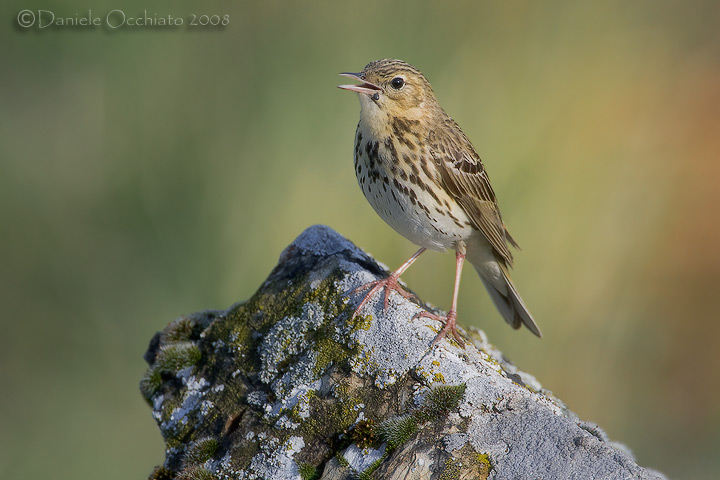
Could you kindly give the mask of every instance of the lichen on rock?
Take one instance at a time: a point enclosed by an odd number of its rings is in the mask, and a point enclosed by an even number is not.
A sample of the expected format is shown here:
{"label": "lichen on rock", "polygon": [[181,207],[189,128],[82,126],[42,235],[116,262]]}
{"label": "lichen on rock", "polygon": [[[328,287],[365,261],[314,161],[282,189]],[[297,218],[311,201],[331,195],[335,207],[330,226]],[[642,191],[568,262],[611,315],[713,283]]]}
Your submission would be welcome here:
{"label": "lichen on rock", "polygon": [[591,478],[601,474],[606,478],[662,478],[659,474],[637,466],[628,453],[595,434],[532,376],[517,369],[477,329],[464,333],[469,342],[465,349],[445,339],[432,349],[430,345],[440,325],[433,320],[413,318],[426,306],[391,294],[388,310],[383,310],[381,294],[370,300],[359,317],[351,316],[359,298],[351,293],[359,286],[388,273],[375,260],[326,226],[308,228],[281,254],[279,262],[253,297],[224,311],[208,311],[182,317],[154,336],[145,357],[150,366],[140,386],[167,443],[165,462],[152,473],[150,478],[227,479],[334,479],[359,478],[396,479],[535,478],[540,471],[544,478]]}

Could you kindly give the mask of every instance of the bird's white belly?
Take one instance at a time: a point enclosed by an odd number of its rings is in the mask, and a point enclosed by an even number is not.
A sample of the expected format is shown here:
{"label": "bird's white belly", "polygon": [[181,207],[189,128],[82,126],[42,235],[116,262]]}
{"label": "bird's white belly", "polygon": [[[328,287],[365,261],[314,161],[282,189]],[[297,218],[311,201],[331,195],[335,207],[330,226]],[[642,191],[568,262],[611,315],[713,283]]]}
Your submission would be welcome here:
{"label": "bird's white belly", "polygon": [[360,157],[356,159],[356,171],[358,182],[365,196],[376,212],[396,231],[416,245],[439,251],[454,248],[459,241],[468,239],[474,230],[469,219],[462,208],[453,200],[446,198],[447,202],[442,202],[446,195],[444,192],[435,191],[435,196],[440,198],[441,204],[429,193],[407,180],[400,180],[397,175],[392,175],[383,165],[371,164],[365,151],[356,152]]}
{"label": "bird's white belly", "polygon": [[458,241],[468,239],[473,230],[469,227],[459,228],[449,217],[438,215],[429,215],[416,205],[412,204],[405,195],[396,195],[397,200],[390,195],[373,191],[366,195],[366,197],[375,210],[393,229],[416,245],[439,251],[454,248]]}

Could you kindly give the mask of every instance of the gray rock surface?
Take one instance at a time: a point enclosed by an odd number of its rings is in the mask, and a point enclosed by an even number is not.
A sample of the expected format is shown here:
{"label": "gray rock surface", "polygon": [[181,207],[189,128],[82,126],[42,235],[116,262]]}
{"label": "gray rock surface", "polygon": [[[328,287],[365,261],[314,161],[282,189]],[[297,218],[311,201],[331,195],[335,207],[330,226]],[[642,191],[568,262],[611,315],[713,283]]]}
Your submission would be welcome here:
{"label": "gray rock surface", "polygon": [[509,364],[479,329],[461,333],[469,340],[465,349],[446,339],[429,348],[441,324],[427,319],[413,319],[425,307],[391,294],[388,311],[382,312],[382,294],[370,301],[359,318],[350,318],[360,296],[348,294],[361,285],[388,273],[375,260],[326,226],[309,227],[281,255],[278,264],[251,300],[237,304],[224,311],[208,311],[179,318],[152,339],[145,357],[150,366],[140,386],[167,445],[165,463],[155,469],[150,478],[214,479],[479,479],[659,479],[662,475],[638,466],[626,449],[610,442],[597,426],[581,421],[530,375]]}

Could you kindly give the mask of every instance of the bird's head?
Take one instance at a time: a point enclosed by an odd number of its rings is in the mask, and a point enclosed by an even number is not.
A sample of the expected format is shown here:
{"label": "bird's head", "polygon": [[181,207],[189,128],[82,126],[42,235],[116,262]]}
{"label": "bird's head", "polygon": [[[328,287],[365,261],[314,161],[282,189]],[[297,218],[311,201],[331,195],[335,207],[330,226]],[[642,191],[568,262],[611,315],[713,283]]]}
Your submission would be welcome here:
{"label": "bird's head", "polygon": [[409,118],[419,118],[425,115],[437,104],[430,84],[419,70],[404,61],[393,59],[384,59],[371,62],[359,73],[341,73],[340,75],[359,81],[359,85],[341,85],[337,88],[358,92],[362,110],[361,115],[370,121],[380,121],[398,117]]}

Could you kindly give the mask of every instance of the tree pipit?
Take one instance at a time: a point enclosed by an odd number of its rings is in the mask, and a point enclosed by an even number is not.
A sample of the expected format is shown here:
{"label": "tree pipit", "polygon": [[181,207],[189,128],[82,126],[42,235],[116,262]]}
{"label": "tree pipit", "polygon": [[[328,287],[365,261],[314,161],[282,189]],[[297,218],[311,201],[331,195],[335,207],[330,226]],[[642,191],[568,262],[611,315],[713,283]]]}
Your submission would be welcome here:
{"label": "tree pipit", "polygon": [[445,324],[433,342],[433,346],[449,332],[460,345],[465,345],[456,330],[458,289],[465,258],[475,267],[494,304],[507,323],[516,328],[524,325],[537,336],[542,335],[510,279],[508,271],[514,261],[508,245],[518,248],[502,220],[495,195],[484,167],[473,146],[457,124],[440,106],[429,83],[419,70],[403,61],[385,58],[370,63],[359,73],[344,73],[340,74],[361,83],[357,85],[342,85],[338,87],[359,93],[361,112],[355,136],[354,165],[357,178],[364,195],[377,213],[395,230],[420,248],[410,259],[388,277],[365,285],[358,290],[371,288],[355,311],[355,316],[376,292],[385,288],[384,308],[387,308],[389,294],[393,290],[408,299],[411,295],[399,286],[398,281],[401,274],[427,249],[442,251],[453,248],[456,252],[456,270],[452,306],[446,317],[423,311],[416,316],[440,321]]}

